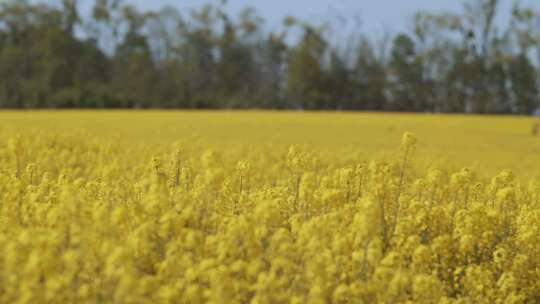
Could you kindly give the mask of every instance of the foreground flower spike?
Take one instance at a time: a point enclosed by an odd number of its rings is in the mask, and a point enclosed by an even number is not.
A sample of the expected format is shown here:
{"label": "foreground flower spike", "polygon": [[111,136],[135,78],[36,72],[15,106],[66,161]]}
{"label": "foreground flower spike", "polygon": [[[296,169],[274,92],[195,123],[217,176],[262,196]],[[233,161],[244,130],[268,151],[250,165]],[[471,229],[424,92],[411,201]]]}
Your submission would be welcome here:
{"label": "foreground flower spike", "polygon": [[417,138],[413,133],[409,132],[405,132],[402,137],[402,141],[401,142],[403,147],[407,149],[412,149],[416,146],[417,140]]}

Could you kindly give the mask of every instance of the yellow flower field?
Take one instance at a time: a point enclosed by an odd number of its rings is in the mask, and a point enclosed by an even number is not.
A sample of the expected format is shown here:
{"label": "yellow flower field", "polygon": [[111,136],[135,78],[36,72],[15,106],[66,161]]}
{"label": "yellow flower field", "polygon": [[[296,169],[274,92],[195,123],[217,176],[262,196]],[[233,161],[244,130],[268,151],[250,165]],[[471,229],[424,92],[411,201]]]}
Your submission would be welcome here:
{"label": "yellow flower field", "polygon": [[0,303],[540,303],[540,180],[536,179],[540,165],[540,138],[531,134],[534,118],[341,113],[80,111],[52,112],[0,112]]}
{"label": "yellow flower field", "polygon": [[366,160],[394,157],[397,153],[396,142],[404,132],[411,131],[421,139],[421,145],[416,154],[415,163],[425,168],[435,164],[459,169],[464,166],[478,168],[478,173],[488,177],[508,168],[521,177],[537,176],[540,169],[540,137],[530,135],[534,122],[540,122],[540,118],[501,116],[485,116],[402,114],[309,113],[293,112],[208,112],[198,111],[188,112],[166,111],[83,111],[0,112],[0,140],[4,141],[16,135],[34,135],[42,133],[67,134],[83,136],[87,139],[95,139],[128,142],[131,148],[135,142],[140,150],[152,154],[166,153],[173,142],[180,140],[201,143],[206,147],[227,148],[238,148],[243,145],[252,147],[275,146],[284,151],[291,145],[301,145],[316,149],[318,154],[327,154],[336,161],[335,153],[341,153],[339,159],[357,157]]}

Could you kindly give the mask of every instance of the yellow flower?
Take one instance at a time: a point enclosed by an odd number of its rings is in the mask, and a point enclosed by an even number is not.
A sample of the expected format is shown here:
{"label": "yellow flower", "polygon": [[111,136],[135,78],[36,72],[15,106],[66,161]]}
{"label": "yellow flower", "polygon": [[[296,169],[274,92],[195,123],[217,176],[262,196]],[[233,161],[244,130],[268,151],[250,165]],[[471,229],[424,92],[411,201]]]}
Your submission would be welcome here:
{"label": "yellow flower", "polygon": [[415,147],[417,142],[417,138],[413,133],[409,132],[405,132],[402,137],[401,142],[402,146],[408,149],[414,148]]}

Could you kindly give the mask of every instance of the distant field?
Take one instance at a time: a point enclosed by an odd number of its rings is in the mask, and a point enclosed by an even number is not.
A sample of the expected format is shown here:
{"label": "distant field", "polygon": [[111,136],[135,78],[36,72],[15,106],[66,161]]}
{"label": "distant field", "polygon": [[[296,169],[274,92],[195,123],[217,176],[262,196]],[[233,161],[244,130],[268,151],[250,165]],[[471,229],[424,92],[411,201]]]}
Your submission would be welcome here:
{"label": "distant field", "polygon": [[261,112],[257,111],[235,112],[129,111],[73,111],[11,112],[0,112],[0,140],[4,141],[15,134],[23,135],[38,132],[77,132],[89,136],[93,135],[118,141],[132,141],[145,146],[150,143],[155,147],[164,147],[177,140],[193,140],[212,145],[241,147],[246,145],[262,147],[268,145],[287,147],[292,144],[306,145],[321,153],[332,152],[351,153],[369,159],[394,155],[396,151],[396,142],[405,131],[411,131],[419,137],[419,144],[416,156],[416,164],[430,166],[436,165],[456,167],[473,166],[479,173],[492,174],[504,169],[510,169],[521,176],[528,177],[535,176],[540,168],[540,137],[531,136],[532,125],[539,119],[527,117],[444,115],[414,114],[340,113],[324,112],[309,113],[297,112]]}

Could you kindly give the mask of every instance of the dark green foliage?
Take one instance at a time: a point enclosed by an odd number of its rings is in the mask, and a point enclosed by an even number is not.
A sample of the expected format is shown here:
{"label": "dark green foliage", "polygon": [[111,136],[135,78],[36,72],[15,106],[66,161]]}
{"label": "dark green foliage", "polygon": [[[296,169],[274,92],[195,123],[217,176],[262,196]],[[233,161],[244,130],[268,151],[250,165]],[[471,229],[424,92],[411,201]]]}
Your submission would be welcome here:
{"label": "dark green foliage", "polygon": [[471,0],[466,3],[463,14],[419,12],[412,20],[413,29],[373,42],[357,31],[339,41],[333,34],[342,29],[329,23],[319,26],[288,17],[284,19],[282,28],[268,30],[260,16],[252,9],[245,9],[234,19],[226,13],[226,1],[182,13],[173,7],[165,7],[157,11],[141,11],[121,0],[96,0],[90,13],[81,13],[78,0],[63,0],[53,6],[44,1],[7,0],[0,3],[0,108],[237,108],[446,112],[503,113],[531,114],[540,107],[538,84],[539,67],[534,55],[540,52],[540,14],[516,4],[508,28],[497,28],[495,22],[499,0]]}

